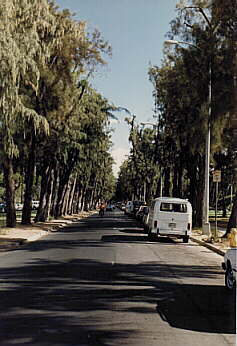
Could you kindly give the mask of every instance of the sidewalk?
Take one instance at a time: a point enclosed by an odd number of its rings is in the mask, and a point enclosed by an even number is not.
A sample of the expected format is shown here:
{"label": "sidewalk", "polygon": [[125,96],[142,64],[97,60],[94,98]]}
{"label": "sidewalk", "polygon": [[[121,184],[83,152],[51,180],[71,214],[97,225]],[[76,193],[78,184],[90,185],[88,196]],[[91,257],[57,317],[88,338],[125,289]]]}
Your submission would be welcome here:
{"label": "sidewalk", "polygon": [[215,252],[220,255],[224,256],[225,253],[230,246],[229,245],[229,240],[225,238],[222,238],[225,232],[225,229],[218,228],[218,238],[214,240],[211,240],[211,241],[207,239],[207,236],[202,234],[202,230],[193,230],[190,239],[195,242],[202,246],[204,246]]}
{"label": "sidewalk", "polygon": [[[46,222],[39,222],[28,226],[19,224],[18,223],[16,228],[8,228],[6,227],[0,228],[0,252],[12,250],[28,242],[35,241],[39,239],[43,236],[51,232],[57,231],[59,228],[64,227],[70,224],[88,216],[94,213],[94,211],[90,212],[83,212],[79,214],[70,216],[63,217],[59,219],[53,220]],[[229,247],[229,241],[226,239],[222,239],[221,237],[224,233],[224,229],[220,228],[218,232],[218,238],[216,241],[208,242],[206,236],[202,234],[202,230],[193,230],[190,239],[200,245],[206,247],[220,255],[224,256],[225,252]]]}
{"label": "sidewalk", "polygon": [[51,232],[56,232],[59,228],[64,227],[83,218],[87,217],[95,211],[91,212],[81,212],[80,214],[69,216],[63,217],[59,219],[52,220],[45,222],[32,223],[32,225],[23,225],[18,222],[16,228],[0,227],[0,252],[13,250],[14,249],[25,244],[25,243],[35,241],[48,234]]}

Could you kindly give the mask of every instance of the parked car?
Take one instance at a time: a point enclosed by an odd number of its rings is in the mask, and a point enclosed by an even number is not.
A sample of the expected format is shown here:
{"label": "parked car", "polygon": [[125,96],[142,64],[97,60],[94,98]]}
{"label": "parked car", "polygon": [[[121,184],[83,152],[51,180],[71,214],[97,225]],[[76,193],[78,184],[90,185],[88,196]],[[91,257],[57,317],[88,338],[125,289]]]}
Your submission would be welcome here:
{"label": "parked car", "polygon": [[192,207],[189,201],[185,199],[176,198],[168,197],[160,197],[153,200],[151,205],[149,209],[149,215],[147,228],[149,239],[159,235],[164,236],[172,236],[182,238],[186,244],[189,240],[189,235],[191,234],[192,224]]}
{"label": "parked car", "polygon": [[143,218],[142,219],[142,223],[145,231],[149,230],[148,229],[149,212],[149,207],[147,206],[144,212]]}
{"label": "parked car", "polygon": [[146,212],[148,207],[145,205],[141,205],[138,210],[136,214],[136,219],[141,222],[142,222],[143,217],[145,212]]}
{"label": "parked car", "polygon": [[125,209],[126,205],[127,204],[123,203],[121,205],[121,210],[125,212]]}
{"label": "parked car", "polygon": [[5,213],[6,211],[6,205],[3,201],[1,204],[0,202],[0,211],[1,213]]}
{"label": "parked car", "polygon": [[224,256],[224,261],[222,264],[222,268],[224,269],[225,273],[225,285],[227,289],[231,291],[235,289],[236,285],[236,274],[237,264],[236,260],[237,252],[237,247],[234,247],[227,250]]}
{"label": "parked car", "polygon": [[128,201],[126,204],[124,213],[130,215],[134,212],[133,211],[134,207],[133,202],[134,201]]}
{"label": "parked car", "polygon": [[143,212],[143,214],[142,221],[141,221],[143,225],[145,230],[146,230],[146,227],[148,223],[149,213],[149,208],[150,207],[146,206]]}
{"label": "parked car", "polygon": [[121,206],[122,202],[121,201],[117,201],[115,204],[116,207],[120,209],[121,209]]}
{"label": "parked car", "polygon": [[16,211],[22,211],[23,209],[23,204],[19,202],[17,202],[16,204],[15,202],[15,207]]}
{"label": "parked car", "polygon": [[41,203],[37,200],[33,200],[32,203],[32,209],[35,210],[39,208],[39,203]]}
{"label": "parked car", "polygon": [[134,200],[133,203],[133,215],[135,216],[140,207],[141,206],[145,204],[145,202],[143,201],[138,200]]}
{"label": "parked car", "polygon": [[113,211],[115,208],[116,207],[112,204],[108,204],[106,207],[106,211]]}

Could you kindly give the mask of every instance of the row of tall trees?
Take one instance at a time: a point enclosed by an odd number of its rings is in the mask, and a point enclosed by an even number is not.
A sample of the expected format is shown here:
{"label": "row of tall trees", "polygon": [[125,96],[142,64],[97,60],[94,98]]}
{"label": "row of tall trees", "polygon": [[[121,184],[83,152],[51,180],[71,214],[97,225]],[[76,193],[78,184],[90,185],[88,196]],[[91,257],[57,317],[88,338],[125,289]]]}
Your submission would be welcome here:
{"label": "row of tall trees", "polygon": [[[165,48],[162,66],[151,66],[149,70],[149,77],[154,89],[153,93],[155,104],[155,119],[156,125],[153,129],[141,131],[141,126],[134,126],[134,119],[130,119],[130,139],[133,146],[129,160],[125,163],[120,172],[119,180],[127,182],[125,166],[133,166],[133,175],[136,179],[136,184],[129,197],[137,194],[138,186],[146,190],[147,198],[160,195],[162,185],[163,195],[189,198],[193,206],[194,212],[194,225],[201,225],[204,187],[205,147],[205,140],[209,122],[211,130],[211,169],[217,169],[222,171],[221,196],[224,211],[228,204],[225,197],[231,194],[231,189],[237,192],[234,159],[232,118],[236,111],[236,82],[237,50],[236,43],[237,13],[236,2],[232,0],[223,2],[218,0],[191,0],[186,2],[182,1],[177,5],[177,17],[172,22],[168,38],[190,43]],[[209,105],[209,88],[210,76],[212,89],[211,114],[208,113]],[[144,150],[149,136],[151,136],[149,147]],[[232,219],[232,228],[236,223],[236,219]],[[214,193],[211,184],[211,201]],[[146,180],[144,185],[144,176]]]}
{"label": "row of tall trees", "polygon": [[31,205],[36,185],[39,186],[40,205],[35,221],[45,221],[51,216],[56,217],[68,213],[74,213],[94,206],[99,199],[108,199],[114,190],[114,179],[112,173],[113,161],[109,151],[111,145],[108,124],[108,119],[116,108],[89,85],[88,79],[96,70],[97,66],[105,64],[104,55],[110,55],[111,47],[103,39],[98,31],[89,34],[86,29],[86,23],[74,19],[68,10],[60,11],[53,1],[43,0],[3,0],[0,4],[0,23],[2,35],[0,41],[0,84],[0,162],[4,177],[5,196],[7,215],[7,226],[14,227],[16,223],[15,200],[16,181],[20,176],[24,190],[23,195],[24,205],[22,215],[22,223],[27,224],[31,222]]}

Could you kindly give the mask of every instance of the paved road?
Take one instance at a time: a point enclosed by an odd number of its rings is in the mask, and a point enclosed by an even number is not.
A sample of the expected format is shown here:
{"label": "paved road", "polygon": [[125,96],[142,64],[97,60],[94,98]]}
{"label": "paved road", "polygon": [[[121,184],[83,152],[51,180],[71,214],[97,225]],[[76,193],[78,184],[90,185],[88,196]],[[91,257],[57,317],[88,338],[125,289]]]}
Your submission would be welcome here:
{"label": "paved road", "polygon": [[74,345],[115,346],[119,345],[140,346],[198,346],[203,345],[214,346],[235,345],[235,295],[227,293],[223,285],[224,276],[221,267],[222,257],[205,248],[192,243],[186,244],[163,237],[158,242],[149,242],[140,226],[120,212],[106,213],[105,218],[100,218],[96,215],[68,227],[21,248],[0,255],[0,345],[35,345],[39,346],[54,345]]}

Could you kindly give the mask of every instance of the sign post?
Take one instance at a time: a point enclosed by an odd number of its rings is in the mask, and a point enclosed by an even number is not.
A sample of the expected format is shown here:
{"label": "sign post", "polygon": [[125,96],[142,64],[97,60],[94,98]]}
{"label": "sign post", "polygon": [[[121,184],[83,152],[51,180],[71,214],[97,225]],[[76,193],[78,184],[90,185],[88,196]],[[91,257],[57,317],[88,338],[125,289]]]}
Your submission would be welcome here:
{"label": "sign post", "polygon": [[216,239],[218,235],[217,224],[217,217],[218,201],[218,183],[222,182],[221,181],[221,172],[220,170],[217,170],[213,171],[213,182],[217,183],[216,184],[216,194],[215,211],[215,237]]}

